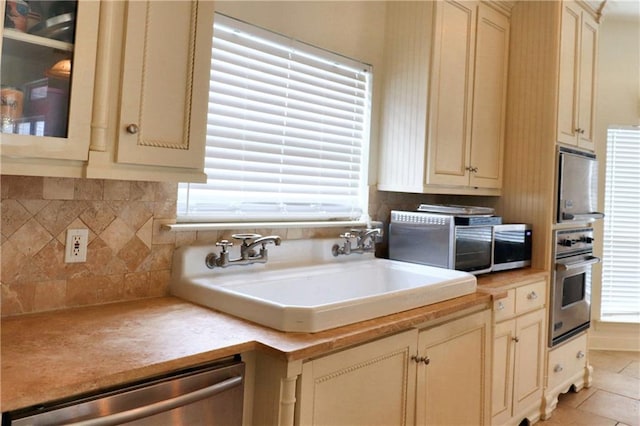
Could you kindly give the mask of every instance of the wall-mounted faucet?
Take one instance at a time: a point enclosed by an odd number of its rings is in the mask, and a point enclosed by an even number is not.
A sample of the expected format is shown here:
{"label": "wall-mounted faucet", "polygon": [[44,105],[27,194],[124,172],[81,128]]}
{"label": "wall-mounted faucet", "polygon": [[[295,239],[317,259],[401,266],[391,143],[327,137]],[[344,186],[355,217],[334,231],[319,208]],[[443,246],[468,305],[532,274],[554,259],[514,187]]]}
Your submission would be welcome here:
{"label": "wall-mounted faucet", "polygon": [[[229,254],[228,247],[233,246],[233,243],[227,240],[223,240],[216,242],[216,246],[221,247],[221,251],[219,255],[215,253],[209,253],[206,257],[205,261],[206,265],[210,270],[216,267],[225,267],[233,265],[246,265],[256,263],[266,263],[268,259],[268,252],[266,248],[267,244],[272,243],[278,246],[281,244],[281,238],[275,235],[264,237],[258,234],[233,234],[232,238],[243,241],[240,247],[240,257],[235,259],[230,259]],[[262,245],[258,253],[254,248],[259,245]]]}
{"label": "wall-mounted faucet", "polygon": [[[370,228],[366,229],[353,229],[339,236],[345,240],[342,245],[337,244],[333,245],[332,250],[333,256],[346,255],[353,253],[361,254],[375,251],[375,244],[381,240],[382,234],[382,230],[379,228]],[[356,238],[356,246],[352,248],[351,239]]]}

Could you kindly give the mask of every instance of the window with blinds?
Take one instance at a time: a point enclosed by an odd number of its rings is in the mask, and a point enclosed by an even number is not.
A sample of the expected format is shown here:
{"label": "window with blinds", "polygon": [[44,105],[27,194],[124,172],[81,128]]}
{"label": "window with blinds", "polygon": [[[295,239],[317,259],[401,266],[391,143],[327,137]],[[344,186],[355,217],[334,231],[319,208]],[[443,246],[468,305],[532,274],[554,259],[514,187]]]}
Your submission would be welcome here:
{"label": "window with blinds", "polygon": [[211,66],[205,168],[207,184],[179,184],[178,215],[180,221],[242,221],[357,220],[367,213],[367,174],[371,89],[371,66],[216,13],[215,17]]}
{"label": "window with blinds", "polygon": [[605,211],[603,243],[601,317],[602,321],[633,322],[640,322],[640,168],[640,127],[617,127],[608,129],[607,152],[605,183]]}

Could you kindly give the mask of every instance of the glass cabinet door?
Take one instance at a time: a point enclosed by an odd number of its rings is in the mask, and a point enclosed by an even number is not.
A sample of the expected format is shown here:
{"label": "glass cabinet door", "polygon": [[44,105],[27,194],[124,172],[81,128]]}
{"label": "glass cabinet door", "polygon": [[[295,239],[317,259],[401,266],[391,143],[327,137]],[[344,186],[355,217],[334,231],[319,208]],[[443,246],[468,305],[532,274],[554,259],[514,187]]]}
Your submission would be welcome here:
{"label": "glass cabinet door", "polygon": [[[4,5],[0,70],[1,96],[0,127],[3,155],[18,155],[45,158],[86,159],[90,133],[90,123],[97,30],[98,2],[69,0],[56,1],[48,0],[0,0],[0,5]],[[80,19],[87,19],[86,23],[80,24]]]}
{"label": "glass cabinet door", "polygon": [[3,40],[3,59],[0,73],[1,79],[1,132],[43,136],[66,137],[70,86],[70,82],[77,3],[73,1],[61,1],[51,2],[16,0],[6,0]]}

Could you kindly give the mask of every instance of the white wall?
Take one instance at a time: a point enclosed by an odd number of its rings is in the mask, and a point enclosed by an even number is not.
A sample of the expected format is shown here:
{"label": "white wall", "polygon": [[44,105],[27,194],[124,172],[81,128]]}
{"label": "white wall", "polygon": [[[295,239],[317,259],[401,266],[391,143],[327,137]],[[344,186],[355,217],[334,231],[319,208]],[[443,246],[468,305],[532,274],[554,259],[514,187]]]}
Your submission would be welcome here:
{"label": "white wall", "polygon": [[381,1],[215,1],[216,10],[227,15],[336,53],[359,60],[373,66],[373,101],[370,156],[369,161],[369,184],[374,185],[377,181],[378,121],[380,106],[380,88],[384,38],[385,3]]}
{"label": "white wall", "polygon": [[[600,27],[599,40],[599,55],[596,123],[597,147],[597,155],[599,162],[599,211],[604,211],[604,177],[606,157],[606,141],[607,127],[611,125],[633,125],[640,124],[640,18],[624,19],[616,17],[607,17],[605,8],[605,17]],[[640,350],[640,326],[636,324],[601,323],[597,321],[600,313],[601,264],[594,271],[592,316],[595,321],[591,335],[590,348]],[[596,226],[596,253],[602,255],[602,220]]]}
{"label": "white wall", "polygon": [[[599,140],[606,140],[606,134],[607,126],[611,124],[640,124],[640,20],[613,18],[607,19],[606,15],[600,27],[599,42],[599,57],[597,102],[597,129]],[[600,143],[599,147],[604,149],[604,145]]]}

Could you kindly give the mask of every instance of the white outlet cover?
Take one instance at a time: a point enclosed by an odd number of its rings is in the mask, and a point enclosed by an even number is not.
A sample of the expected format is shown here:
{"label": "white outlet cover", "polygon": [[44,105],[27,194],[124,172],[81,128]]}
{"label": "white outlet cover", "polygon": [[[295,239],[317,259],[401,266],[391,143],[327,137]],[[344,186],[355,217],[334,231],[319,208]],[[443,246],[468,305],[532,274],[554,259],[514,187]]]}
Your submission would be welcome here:
{"label": "white outlet cover", "polygon": [[86,262],[88,238],[88,229],[69,229],[67,232],[65,250],[65,263],[79,263]]}

